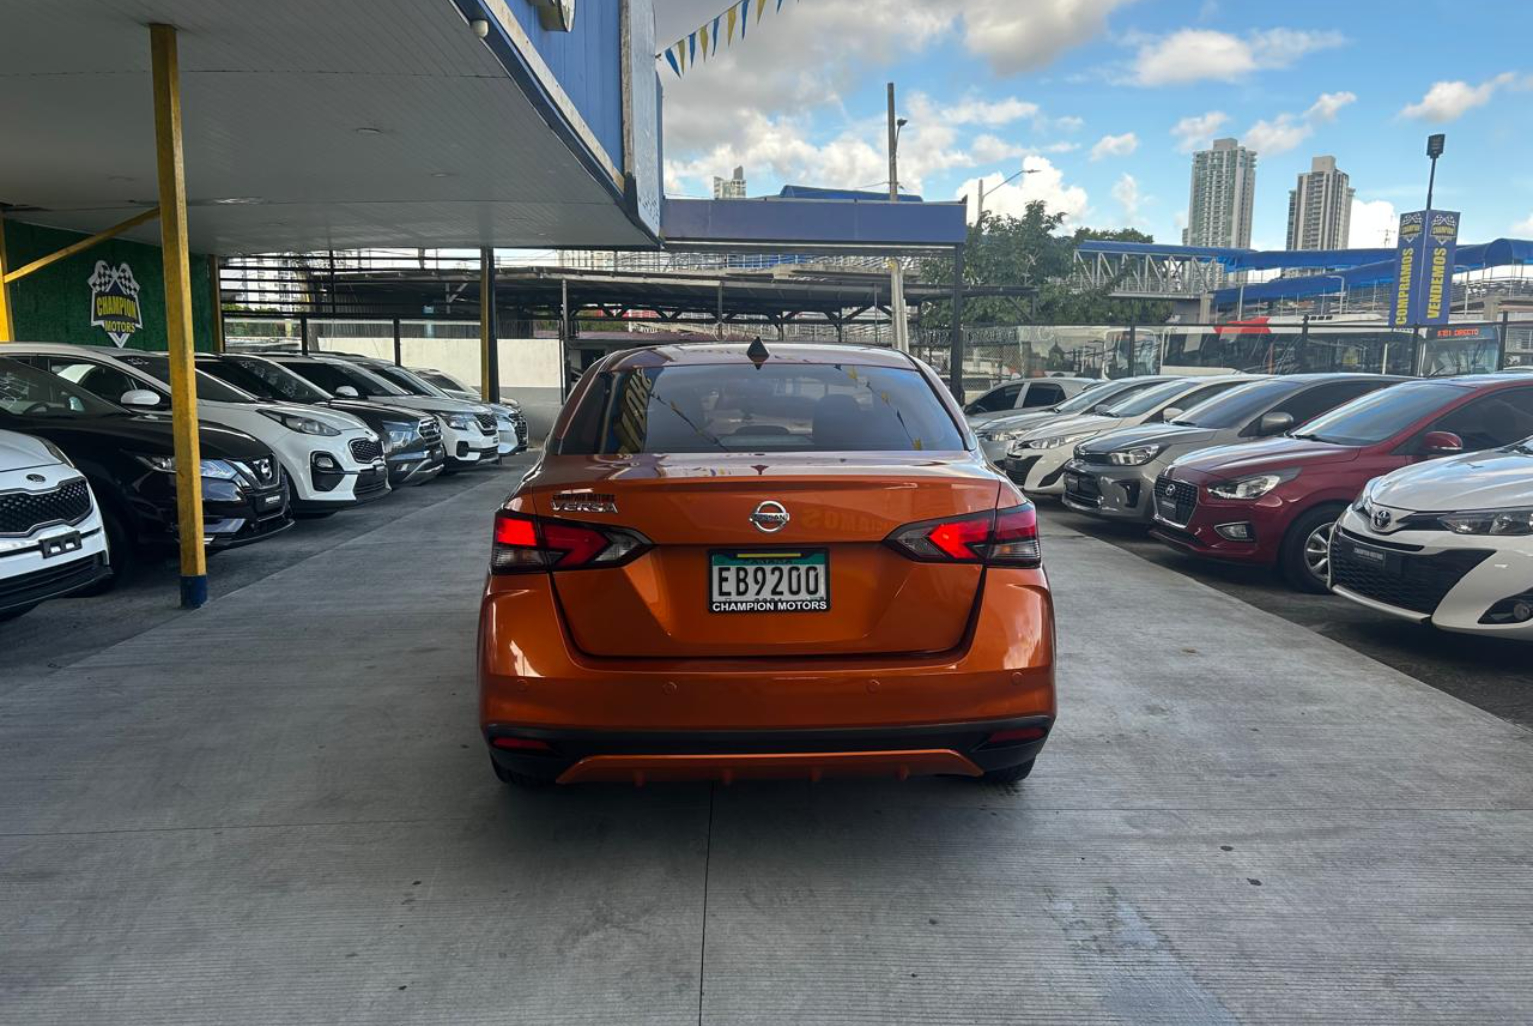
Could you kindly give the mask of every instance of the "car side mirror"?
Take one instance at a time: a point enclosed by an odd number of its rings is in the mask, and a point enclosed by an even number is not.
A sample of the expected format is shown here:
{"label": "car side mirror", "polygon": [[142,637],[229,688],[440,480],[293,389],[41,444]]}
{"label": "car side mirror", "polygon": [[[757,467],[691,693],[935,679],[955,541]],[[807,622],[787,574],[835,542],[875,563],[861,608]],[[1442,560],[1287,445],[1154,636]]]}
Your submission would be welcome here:
{"label": "car side mirror", "polygon": [[353,399],[360,398],[360,393],[355,387],[348,385],[340,385],[335,390],[335,395],[340,397]]}
{"label": "car side mirror", "polygon": [[1425,456],[1436,457],[1456,455],[1464,452],[1464,444],[1462,438],[1457,434],[1446,431],[1430,431],[1422,438],[1422,451]]}
{"label": "car side mirror", "polygon": [[1259,419],[1256,434],[1261,437],[1266,437],[1283,434],[1295,425],[1295,419],[1292,414],[1285,412],[1268,412]]}
{"label": "car side mirror", "polygon": [[121,396],[119,402],[124,406],[138,408],[157,408],[162,404],[159,394],[151,390],[145,389],[131,389]]}
{"label": "car side mirror", "polygon": [[1186,411],[1176,407],[1168,407],[1161,413],[1161,421],[1169,423],[1180,417]]}

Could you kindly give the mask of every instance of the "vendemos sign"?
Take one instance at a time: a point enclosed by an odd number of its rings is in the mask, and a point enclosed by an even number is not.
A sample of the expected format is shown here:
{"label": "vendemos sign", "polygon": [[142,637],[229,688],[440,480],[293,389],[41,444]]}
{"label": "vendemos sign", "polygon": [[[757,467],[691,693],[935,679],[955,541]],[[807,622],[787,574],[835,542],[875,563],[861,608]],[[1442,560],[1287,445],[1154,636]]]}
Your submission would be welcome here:
{"label": "vendemos sign", "polygon": [[1392,324],[1397,327],[1447,323],[1451,307],[1451,289],[1460,213],[1450,211],[1428,210],[1404,213],[1400,218],[1397,248],[1396,271],[1397,290],[1392,312]]}
{"label": "vendemos sign", "polygon": [[91,325],[102,329],[118,348],[123,347],[132,335],[143,327],[139,298],[140,287],[128,263],[124,262],[112,268],[106,261],[98,260],[88,281],[91,297]]}

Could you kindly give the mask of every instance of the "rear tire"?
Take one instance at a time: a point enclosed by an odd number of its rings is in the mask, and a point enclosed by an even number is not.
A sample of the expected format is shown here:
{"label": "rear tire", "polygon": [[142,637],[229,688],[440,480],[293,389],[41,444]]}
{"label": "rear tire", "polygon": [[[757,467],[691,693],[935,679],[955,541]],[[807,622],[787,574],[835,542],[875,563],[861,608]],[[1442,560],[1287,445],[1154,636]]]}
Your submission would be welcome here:
{"label": "rear tire", "polygon": [[1329,592],[1329,546],[1331,534],[1337,521],[1345,511],[1345,505],[1328,505],[1315,508],[1300,516],[1290,527],[1284,539],[1280,557],[1280,567],[1284,578],[1295,589],[1309,593],[1322,594]]}
{"label": "rear tire", "polygon": [[101,502],[98,506],[107,540],[110,571],[106,578],[74,594],[87,597],[105,594],[113,590],[132,576],[136,566],[137,558],[133,540],[121,515],[113,507]]}
{"label": "rear tire", "polygon": [[555,782],[550,779],[528,775],[507,769],[496,763],[492,755],[491,760],[492,769],[496,777],[501,783],[512,786],[529,789],[541,789],[550,787]]}
{"label": "rear tire", "polygon": [[1020,782],[1029,776],[1035,766],[1035,759],[1030,759],[1025,762],[1012,766],[984,772],[981,778],[983,782],[991,784],[1008,784]]}

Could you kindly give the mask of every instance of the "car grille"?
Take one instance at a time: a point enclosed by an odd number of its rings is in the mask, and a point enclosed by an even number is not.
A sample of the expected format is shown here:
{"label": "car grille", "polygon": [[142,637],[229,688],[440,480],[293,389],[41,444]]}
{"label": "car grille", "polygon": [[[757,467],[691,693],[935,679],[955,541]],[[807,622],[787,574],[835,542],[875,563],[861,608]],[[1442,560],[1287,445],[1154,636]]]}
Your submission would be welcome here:
{"label": "car grille", "polygon": [[441,435],[440,423],[433,417],[421,419],[418,426],[419,433],[422,439],[428,442],[440,441]]}
{"label": "car grille", "polygon": [[273,457],[263,457],[252,460],[234,461],[236,467],[244,471],[247,478],[260,486],[267,486],[277,483],[280,468]]}
{"label": "car grille", "polygon": [[1008,457],[1005,463],[1004,468],[1012,481],[1018,484],[1024,484],[1029,473],[1041,457],[1035,456],[1028,456],[1024,457]]}
{"label": "car grille", "polygon": [[89,583],[101,574],[106,565],[105,556],[98,554],[83,559],[77,558],[63,564],[0,580],[0,608],[16,606],[44,598],[57,596]]}
{"label": "car grille", "polygon": [[[1175,481],[1162,476],[1157,479],[1155,486],[1155,494],[1157,502],[1157,510],[1165,518],[1178,525],[1185,525],[1190,522],[1196,509],[1198,490],[1196,486],[1186,482]],[[1171,505],[1169,512],[1164,506],[1161,500],[1167,500]]]}
{"label": "car grille", "polygon": [[380,441],[359,438],[350,440],[349,445],[351,453],[356,460],[363,463],[370,463],[374,460],[382,457],[383,451]]}
{"label": "car grille", "polygon": [[1385,551],[1387,563],[1383,566],[1360,559],[1357,555],[1358,542],[1350,533],[1339,530],[1333,540],[1330,564],[1333,584],[1383,604],[1423,614],[1432,614],[1449,591],[1467,574],[1492,554],[1491,550],[1457,550],[1431,555],[1422,555],[1398,550],[1394,547],[1371,546]]}
{"label": "car grille", "polygon": [[475,418],[479,425],[485,432],[497,435],[498,431],[497,418],[492,414],[475,414]]}
{"label": "car grille", "polygon": [[13,492],[0,495],[0,535],[25,535],[43,525],[60,523],[76,524],[90,513],[91,503],[88,487],[84,479],[75,479],[45,493]]}

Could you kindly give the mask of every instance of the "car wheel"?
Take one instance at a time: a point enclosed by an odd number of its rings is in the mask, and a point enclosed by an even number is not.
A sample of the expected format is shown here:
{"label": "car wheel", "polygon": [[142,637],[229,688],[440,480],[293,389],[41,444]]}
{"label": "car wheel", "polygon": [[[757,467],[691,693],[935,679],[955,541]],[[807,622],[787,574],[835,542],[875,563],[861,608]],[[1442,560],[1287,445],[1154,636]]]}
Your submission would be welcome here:
{"label": "car wheel", "polygon": [[513,786],[532,789],[545,788],[554,784],[553,780],[521,773],[504,768],[491,757],[492,769],[496,777],[501,783]]}
{"label": "car wheel", "polygon": [[1035,759],[1030,759],[1025,762],[1012,766],[984,772],[980,779],[985,783],[998,784],[1007,784],[1019,782],[1027,778],[1033,770]]}
{"label": "car wheel", "polygon": [[1305,513],[1290,527],[1284,541],[1280,562],[1282,573],[1289,584],[1299,590],[1317,594],[1329,592],[1329,549],[1332,532],[1345,507],[1333,505],[1320,507]]}
{"label": "car wheel", "polygon": [[81,596],[96,596],[112,591],[133,574],[137,561],[134,543],[124,519],[112,506],[101,502],[99,509],[107,539],[110,573],[100,581],[76,593]]}

